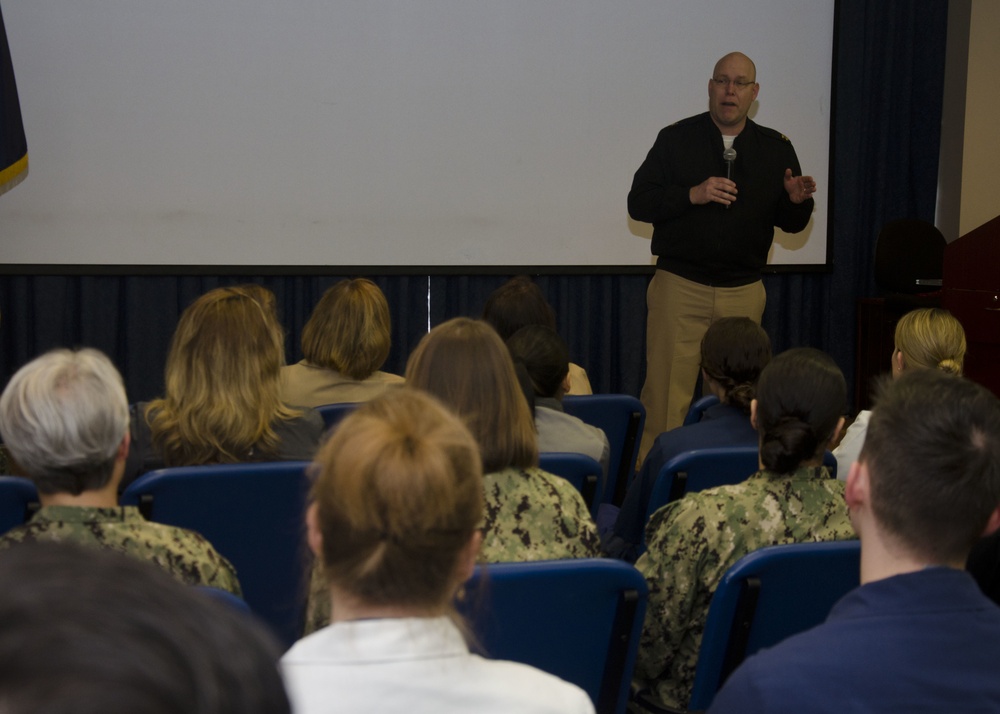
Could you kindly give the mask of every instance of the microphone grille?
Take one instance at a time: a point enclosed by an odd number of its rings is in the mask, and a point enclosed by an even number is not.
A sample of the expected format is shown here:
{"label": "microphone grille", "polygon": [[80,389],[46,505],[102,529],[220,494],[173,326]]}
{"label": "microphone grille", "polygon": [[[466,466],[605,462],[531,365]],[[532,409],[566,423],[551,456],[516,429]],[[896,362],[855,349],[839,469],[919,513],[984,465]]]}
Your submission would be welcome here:
{"label": "microphone grille", "polygon": [[731,147],[725,149],[723,153],[723,157],[724,161],[735,161],[737,154],[736,150]]}

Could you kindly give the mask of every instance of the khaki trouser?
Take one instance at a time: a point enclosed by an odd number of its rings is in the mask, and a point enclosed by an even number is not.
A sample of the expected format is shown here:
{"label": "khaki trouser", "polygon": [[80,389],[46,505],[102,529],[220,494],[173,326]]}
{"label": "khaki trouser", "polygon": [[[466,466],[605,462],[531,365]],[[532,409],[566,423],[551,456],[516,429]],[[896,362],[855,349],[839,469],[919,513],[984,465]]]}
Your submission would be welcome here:
{"label": "khaki trouser", "polygon": [[660,433],[681,426],[691,402],[700,367],[700,343],[710,324],[723,317],[748,317],[759,324],[765,307],[766,295],[761,281],[735,288],[718,288],[699,284],[663,270],[657,269],[647,291],[647,363],[646,378],[640,398],[646,410],[646,420],[639,453],[640,465]]}

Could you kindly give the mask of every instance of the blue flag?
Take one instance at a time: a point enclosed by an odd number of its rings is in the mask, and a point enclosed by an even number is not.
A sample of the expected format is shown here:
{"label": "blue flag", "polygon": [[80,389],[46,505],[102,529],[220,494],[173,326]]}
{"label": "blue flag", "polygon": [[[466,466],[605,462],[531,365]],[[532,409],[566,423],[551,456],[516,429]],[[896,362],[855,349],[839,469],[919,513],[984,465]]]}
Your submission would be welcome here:
{"label": "blue flag", "polygon": [[10,52],[1,10],[0,13],[0,195],[19,183],[28,174],[28,162],[27,147]]}

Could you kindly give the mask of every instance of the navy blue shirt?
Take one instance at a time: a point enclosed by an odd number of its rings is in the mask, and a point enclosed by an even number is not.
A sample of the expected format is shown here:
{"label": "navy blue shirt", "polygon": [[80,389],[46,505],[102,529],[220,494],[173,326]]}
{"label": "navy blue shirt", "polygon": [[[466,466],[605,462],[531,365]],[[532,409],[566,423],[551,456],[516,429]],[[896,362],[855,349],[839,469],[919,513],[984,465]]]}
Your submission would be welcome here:
{"label": "navy blue shirt", "polygon": [[1000,608],[982,594],[970,574],[942,566],[870,582],[845,595],[834,607],[826,623],[787,640],[748,659],[731,676],[710,707],[709,714],[845,713],[922,712],[1000,712]]}

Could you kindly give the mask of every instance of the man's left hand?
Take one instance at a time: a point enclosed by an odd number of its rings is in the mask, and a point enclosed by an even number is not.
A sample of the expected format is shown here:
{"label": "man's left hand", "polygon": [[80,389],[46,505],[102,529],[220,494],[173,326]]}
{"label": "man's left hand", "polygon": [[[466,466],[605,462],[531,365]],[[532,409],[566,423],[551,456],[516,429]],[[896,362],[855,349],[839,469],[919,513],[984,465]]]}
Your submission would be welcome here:
{"label": "man's left hand", "polygon": [[800,204],[806,200],[811,198],[816,189],[816,183],[812,176],[793,176],[791,168],[787,168],[784,177],[784,187],[788,194],[791,201],[796,204]]}

